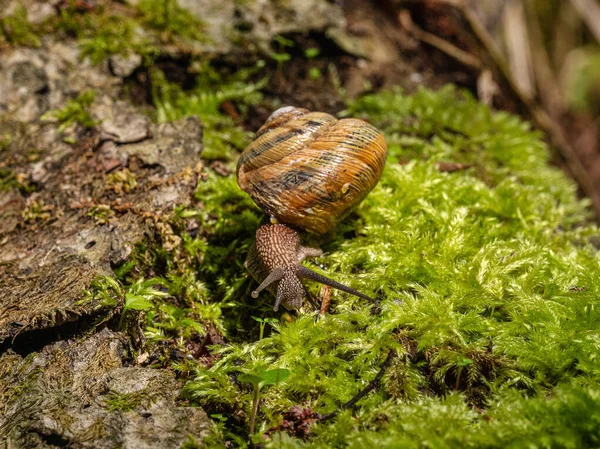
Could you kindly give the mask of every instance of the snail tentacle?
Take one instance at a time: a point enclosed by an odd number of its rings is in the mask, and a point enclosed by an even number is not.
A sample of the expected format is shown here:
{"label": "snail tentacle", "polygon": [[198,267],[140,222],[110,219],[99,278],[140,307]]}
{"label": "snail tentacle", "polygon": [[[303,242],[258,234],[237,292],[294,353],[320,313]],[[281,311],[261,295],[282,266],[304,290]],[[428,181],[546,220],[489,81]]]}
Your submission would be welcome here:
{"label": "snail tentacle", "polygon": [[273,309],[273,311],[277,312],[281,303],[284,298],[284,291],[281,287],[281,282],[280,285],[277,290],[276,300]]}
{"label": "snail tentacle", "polygon": [[[251,294],[252,298],[257,298],[260,292],[274,282],[278,281],[282,279],[284,275],[284,270],[281,268],[274,268],[269,274],[262,282],[257,289],[254,290]],[[278,295],[279,298],[279,292]]]}
{"label": "snail tentacle", "polygon": [[337,289],[354,295],[361,298],[369,301],[377,305],[378,301],[352,288],[333,280],[314,271],[304,266],[300,266],[296,274],[300,277],[310,279]]}

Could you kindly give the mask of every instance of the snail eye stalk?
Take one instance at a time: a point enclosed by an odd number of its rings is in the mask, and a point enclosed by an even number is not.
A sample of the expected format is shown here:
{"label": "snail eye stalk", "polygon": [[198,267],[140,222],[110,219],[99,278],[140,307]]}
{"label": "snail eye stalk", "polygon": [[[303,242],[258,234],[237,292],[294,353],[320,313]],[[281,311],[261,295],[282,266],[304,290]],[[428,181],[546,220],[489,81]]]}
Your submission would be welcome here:
{"label": "snail eye stalk", "polygon": [[257,289],[252,292],[251,295],[253,298],[257,298],[260,292],[266,288],[274,282],[281,280],[284,274],[284,270],[280,268],[276,268],[270,272],[268,276],[262,282]]}
{"label": "snail eye stalk", "polygon": [[308,268],[301,266],[298,272],[298,276],[305,278],[310,279],[323,284],[351,294],[371,302],[377,305],[378,301],[352,288],[331,279],[313,271]]}

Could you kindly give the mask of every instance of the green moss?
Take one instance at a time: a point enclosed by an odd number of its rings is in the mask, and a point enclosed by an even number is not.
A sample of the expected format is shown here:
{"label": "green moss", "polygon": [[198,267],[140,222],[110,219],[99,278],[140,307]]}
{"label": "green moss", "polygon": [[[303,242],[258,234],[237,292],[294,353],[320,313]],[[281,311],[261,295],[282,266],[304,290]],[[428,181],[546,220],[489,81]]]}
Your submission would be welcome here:
{"label": "green moss", "polygon": [[272,448],[392,447],[413,448],[431,447],[440,448],[521,448],[525,447],[548,448],[578,448],[595,447],[600,440],[598,407],[600,398],[598,389],[564,386],[556,389],[553,397],[522,398],[518,393],[509,391],[499,394],[495,403],[485,413],[466,406],[461,395],[452,394],[442,399],[434,398],[424,398],[416,402],[404,404],[384,403],[367,413],[361,413],[358,420],[349,413],[342,413],[335,424],[315,426],[313,438],[308,443],[279,434],[273,436],[265,447]]}
{"label": "green moss", "polygon": [[37,34],[35,33],[33,25],[28,20],[28,16],[26,8],[20,5],[21,6],[16,7],[13,14],[0,18],[0,42],[3,38],[9,43],[13,45],[21,45],[33,47],[39,47],[41,43]]}
{"label": "green moss", "polygon": [[[491,111],[464,93],[448,88],[435,92],[423,90],[410,97],[396,91],[367,97],[349,105],[347,114],[366,118],[384,131],[389,143],[389,160],[380,183],[355,213],[321,241],[326,254],[320,261],[327,274],[382,300],[380,315],[359,299],[335,291],[333,312],[317,320],[309,314],[275,326],[275,331],[260,341],[248,342],[247,331],[241,331],[239,343],[221,349],[221,358],[209,369],[197,368],[197,378],[185,386],[184,396],[212,410],[250,409],[251,393],[232,380],[236,374],[263,367],[290,369],[290,379],[266,397],[259,415],[267,427],[277,425],[282,412],[296,404],[308,405],[325,414],[351,399],[377,372],[389,348],[403,354],[386,375],[383,389],[362,400],[354,414],[344,413],[334,422],[317,426],[314,447],[359,447],[364,438],[379,445],[398,439],[416,447],[429,435],[432,447],[455,447],[464,438],[474,447],[500,447],[540,439],[560,409],[575,410],[571,402],[583,401],[589,413],[595,405],[600,369],[596,355],[600,315],[596,304],[600,288],[600,256],[587,240],[599,230],[584,224],[589,216],[586,202],[577,201],[574,184],[548,164],[548,151],[539,134],[511,115]],[[216,298],[228,297],[237,301],[236,310],[224,310],[224,318],[245,329],[251,326],[240,316],[246,313],[269,317],[270,297],[254,304],[245,302],[242,261],[260,215],[238,187],[233,176],[209,178],[199,186],[198,195],[206,204],[206,219],[201,223],[214,239],[205,253],[201,270]],[[531,427],[521,440],[515,432],[496,444],[492,435],[520,425]],[[557,394],[542,427],[535,431],[547,393]],[[439,170],[439,162],[469,164],[473,167],[451,173]],[[597,438],[592,426],[565,434],[564,441],[577,442],[576,432],[587,432],[583,438]],[[511,407],[539,411],[539,417],[524,418],[510,412]],[[290,447],[303,447],[304,443],[288,439]],[[426,422],[424,432],[410,430]],[[558,433],[547,441],[563,441]],[[490,413],[498,417],[485,423]]]}
{"label": "green moss", "polygon": [[202,41],[206,39],[203,33],[205,26],[202,22],[185,9],[180,7],[176,0],[141,0],[137,6],[142,16],[142,21],[146,26],[158,31],[163,41],[172,42],[178,37]]}
{"label": "green moss", "polygon": [[51,27],[57,32],[78,39],[82,57],[87,58],[94,64],[100,64],[112,55],[119,55],[126,56],[133,53],[141,55],[144,63],[149,64],[158,54],[158,50],[141,30],[136,20],[123,14],[112,14],[110,10],[99,8],[93,12],[85,13],[78,12],[76,6],[72,5],[70,7],[62,9],[59,17],[51,21]]}
{"label": "green moss", "polygon": [[0,191],[8,191],[6,190],[16,189],[20,191],[25,194],[33,192],[35,189],[24,177],[17,174],[11,169],[7,168],[0,168]]}
{"label": "green moss", "polygon": [[137,181],[135,175],[127,167],[109,174],[106,181],[105,186],[105,190],[111,190],[120,195],[124,192],[128,193],[135,189],[137,185]]}
{"label": "green moss", "polygon": [[[312,268],[380,299],[381,310],[345,294],[334,291],[331,312],[321,317],[304,310],[297,315],[272,312],[272,298],[250,299],[252,285],[242,264],[263,214],[237,185],[234,168],[238,155],[253,137],[222,109],[232,105],[242,118],[261,101],[266,79],[256,81],[262,64],[225,76],[206,63],[198,65],[197,86],[187,91],[167,82],[161,72],[151,72],[156,119],[162,122],[198,114],[204,125],[204,162],[219,161],[219,169],[203,168],[192,206],[176,209],[167,223],[182,244],[166,250],[159,234],[138,245],[128,262],[115,270],[117,278],[96,278],[82,302],[97,300],[102,308],[124,304],[125,324],[142,322],[149,352],[157,355],[156,366],[170,366],[187,382],[181,397],[213,414],[213,434],[203,443],[247,445],[253,393],[238,375],[281,368],[291,373],[285,383],[264,390],[257,420],[258,433],[265,433],[265,447],[560,447],[579,448],[600,446],[600,347],[600,256],[588,240],[599,231],[589,224],[588,202],[577,200],[575,185],[548,163],[548,150],[540,134],[514,116],[489,110],[467,94],[450,87],[437,92],[422,90],[410,96],[398,90],[367,96],[348,104],[342,115],[363,117],[384,131],[389,147],[389,158],[380,183],[353,214],[318,242],[326,252]],[[152,41],[202,40],[202,25],[171,0],[156,2],[142,0],[129,17],[99,8],[85,15],[66,7],[54,24],[55,30],[78,39],[84,56],[99,64],[111,55],[138,53],[148,62],[158,53]],[[265,431],[281,424],[282,413],[297,404],[327,414],[351,399],[375,377],[390,350],[399,353],[384,376],[382,386],[330,421],[314,424],[307,440]],[[88,128],[96,125],[89,113],[94,93],[88,91],[47,116],[58,121],[62,130],[75,123]],[[40,45],[23,7],[1,21],[2,39],[16,45]],[[109,410],[130,411],[153,402],[148,391],[125,394],[111,393],[105,403]],[[30,222],[51,219],[51,209],[33,201],[23,215]],[[3,401],[24,393],[39,376],[33,370],[20,385],[0,391]],[[107,189],[135,189],[135,179],[124,171],[110,178]],[[0,171],[0,188],[22,188],[14,171]],[[98,224],[109,222],[111,210],[100,205],[89,213]],[[205,346],[212,361],[199,363],[191,348]],[[227,345],[209,347],[214,329],[227,337]],[[440,170],[440,163],[463,165],[455,172]],[[270,323],[264,336],[254,316]],[[186,356],[172,361],[173,347]],[[0,139],[0,149],[11,144]]]}
{"label": "green moss", "polygon": [[22,218],[27,222],[31,223],[35,223],[37,221],[49,221],[52,217],[52,213],[54,209],[52,205],[48,205],[42,201],[31,201],[27,206],[21,213]]}
{"label": "green moss", "polygon": [[97,125],[97,121],[93,120],[90,114],[89,109],[93,102],[95,97],[95,91],[89,90],[79,94],[76,99],[68,101],[63,108],[56,110],[49,111],[42,116],[42,120],[55,119],[60,125],[58,129],[60,133],[65,130],[71,125],[76,124],[84,128],[92,128]]}
{"label": "green moss", "polygon": [[156,47],[151,44],[149,40],[136,34],[136,25],[134,21],[118,16],[107,15],[96,18],[95,30],[92,32],[86,32],[80,40],[80,44],[83,57],[89,57],[93,64],[98,64],[105,60],[108,56],[115,55],[122,55],[126,56],[131,53],[136,53],[141,55],[145,63],[149,63],[158,53]]}
{"label": "green moss", "polygon": [[149,407],[158,399],[152,396],[146,389],[143,389],[135,392],[121,394],[114,392],[109,393],[105,401],[105,407],[109,412],[118,411],[127,412],[135,410],[140,407]]}
{"label": "green moss", "polygon": [[100,205],[95,205],[91,207],[87,215],[88,216],[94,219],[95,223],[100,224],[107,224],[110,220],[115,214],[114,210],[108,205],[104,204],[98,204]]}
{"label": "green moss", "polygon": [[182,449],[200,449],[208,447],[212,447],[213,446],[209,446],[207,442],[203,440],[202,444],[196,441],[196,439],[191,436],[187,436],[189,437],[182,443],[181,448]]}
{"label": "green moss", "polygon": [[53,30],[61,34],[77,38],[81,49],[82,57],[87,58],[94,64],[100,64],[113,54],[125,56],[135,53],[140,55],[144,64],[149,65],[159,53],[160,43],[175,44],[181,47],[190,40],[205,41],[203,23],[177,4],[176,0],[142,1],[134,8],[123,7],[122,13],[115,14],[110,5],[99,6],[88,12],[82,14],[73,3],[62,9],[58,18],[52,19],[50,25]]}

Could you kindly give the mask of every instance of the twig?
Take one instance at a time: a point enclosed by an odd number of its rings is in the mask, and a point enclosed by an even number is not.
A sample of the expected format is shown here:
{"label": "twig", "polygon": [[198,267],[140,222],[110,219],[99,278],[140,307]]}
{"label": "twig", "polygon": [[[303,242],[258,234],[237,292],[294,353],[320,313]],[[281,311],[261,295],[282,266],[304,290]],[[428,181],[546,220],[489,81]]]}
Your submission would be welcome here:
{"label": "twig", "polygon": [[349,401],[330,413],[324,415],[320,415],[319,421],[325,421],[333,418],[338,415],[341,411],[353,406],[370,392],[376,389],[380,386],[381,379],[391,364],[392,360],[396,355],[396,350],[390,350],[385,360],[381,366],[379,371],[373,380],[368,385]]}
{"label": "twig", "polygon": [[570,0],[571,3],[596,39],[600,44],[600,6],[595,0]]}
{"label": "twig", "polygon": [[332,292],[331,287],[327,286],[328,285],[323,285],[321,291],[321,301],[320,314],[325,315],[328,311],[330,306],[331,300],[331,296]]}
{"label": "twig", "polygon": [[257,385],[254,386],[253,398],[253,402],[252,413],[250,423],[250,435],[253,435],[255,426],[256,418],[258,412],[258,408],[260,400],[259,393],[261,388]]}
{"label": "twig", "polygon": [[[497,0],[494,2],[489,2],[485,5],[488,9],[487,13],[483,18],[485,21],[485,26],[491,33],[495,32],[498,27],[498,25],[504,14],[505,9],[507,4],[509,0]],[[489,9],[493,9],[490,13]],[[479,4],[476,5],[479,6]]]}
{"label": "twig", "polygon": [[428,44],[434,47],[460,62],[464,65],[477,69],[482,69],[482,62],[476,57],[445,40],[431,33],[424,31],[413,22],[409,11],[405,10],[401,10],[398,16],[398,19],[401,25],[409,31],[415,38]]}
{"label": "twig", "polygon": [[511,0],[507,5],[503,16],[504,30],[505,28],[504,39],[506,45],[511,72],[516,83],[527,98],[533,98],[535,91],[532,73],[532,58],[527,27],[525,20],[524,9],[524,5],[514,0]]}
{"label": "twig", "polygon": [[494,80],[492,71],[488,68],[484,68],[479,74],[477,80],[477,93],[478,97],[482,103],[488,106],[492,106],[494,96],[499,92],[499,88],[496,82]]}
{"label": "twig", "polygon": [[564,102],[560,87],[556,77],[551,67],[549,54],[545,45],[538,17],[534,10],[534,6],[527,2],[525,11],[530,32],[532,47],[533,69],[537,86],[537,91],[545,108],[551,116],[555,118],[560,116],[565,110]]}

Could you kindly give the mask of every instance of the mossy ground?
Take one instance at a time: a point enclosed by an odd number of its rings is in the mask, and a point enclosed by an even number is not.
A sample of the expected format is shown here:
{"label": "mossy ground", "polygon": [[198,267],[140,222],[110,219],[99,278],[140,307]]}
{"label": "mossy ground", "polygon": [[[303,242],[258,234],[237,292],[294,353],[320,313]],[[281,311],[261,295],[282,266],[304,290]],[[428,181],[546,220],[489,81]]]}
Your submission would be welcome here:
{"label": "mossy ground", "polygon": [[[311,267],[381,300],[380,309],[335,291],[330,312],[322,316],[306,308],[297,313],[273,313],[271,298],[250,299],[252,285],[242,265],[262,213],[237,186],[234,167],[238,155],[253,136],[222,109],[223,102],[234,102],[243,122],[249,109],[263,103],[262,63],[224,78],[202,60],[203,67],[195,87],[185,93],[154,71],[154,119],[162,121],[198,114],[205,125],[204,169],[196,191],[197,206],[176,210],[170,224],[183,243],[179,248],[168,248],[155,241],[140,243],[131,259],[116,270],[120,285],[96,283],[93,294],[103,294],[107,303],[123,301],[130,306],[122,329],[135,329],[130,310],[141,310],[146,344],[138,349],[151,353],[154,366],[171,366],[185,383],[181,398],[193,406],[202,406],[214,419],[213,434],[205,446],[220,447],[228,440],[243,448],[249,445],[248,425],[252,404],[252,387],[238,380],[240,374],[283,368],[291,373],[284,383],[262,389],[255,441],[270,447],[552,447],[579,448],[600,446],[600,304],[600,256],[589,240],[599,231],[590,224],[586,201],[577,200],[575,185],[548,163],[548,150],[540,135],[516,117],[487,109],[465,92],[449,87],[435,93],[425,89],[411,95],[398,91],[377,93],[347,103],[344,115],[366,118],[386,134],[390,155],[381,181],[360,207],[332,232],[322,238],[306,237],[326,251]],[[391,349],[397,353],[379,388],[330,421],[313,424],[308,438],[267,430],[281,425],[282,414],[296,404],[326,414],[350,400],[374,378]],[[132,51],[151,56],[155,49],[138,41],[132,48],[111,47],[110,42],[129,42],[106,31],[89,36],[77,26],[84,15],[62,16],[61,29],[80,38],[84,54],[99,62],[109,54]],[[172,38],[173,28],[142,14],[138,19]],[[259,323],[251,316],[273,319],[259,340]],[[441,168],[454,163],[458,171]]]}
{"label": "mossy ground", "polygon": [[[187,381],[181,396],[213,413],[215,420],[215,441],[235,440],[244,447],[252,400],[251,387],[237,380],[238,375],[284,367],[291,376],[276,387],[264,388],[259,415],[259,434],[280,425],[282,414],[296,404],[327,414],[348,401],[374,378],[390,349],[399,354],[384,377],[383,386],[332,421],[313,425],[308,441],[267,431],[266,447],[524,447],[587,447],[600,442],[598,427],[600,398],[598,353],[599,327],[600,258],[589,240],[598,230],[589,224],[588,203],[577,199],[575,185],[548,163],[548,150],[540,135],[516,117],[487,109],[466,93],[449,87],[435,93],[424,89],[410,96],[399,91],[370,95],[351,102],[342,114],[365,118],[383,130],[389,143],[389,159],[381,181],[354,214],[318,242],[327,253],[312,267],[382,300],[380,310],[345,294],[334,292],[331,312],[322,317],[307,309],[297,314],[275,314],[266,295],[255,301],[249,297],[250,284],[242,264],[262,214],[236,185],[234,163],[248,136],[232,143],[230,121],[215,109],[206,112],[207,94],[201,86],[182,100],[176,92],[156,103],[161,120],[194,112],[216,126],[211,132],[219,154],[226,171],[207,168],[195,194],[202,207],[178,211],[184,245],[177,255],[154,248],[145,248],[163,268],[160,273],[175,302],[159,303],[147,317],[147,335],[154,344],[175,338],[188,354],[191,342],[207,335],[196,323],[223,331],[228,344],[204,348],[210,359],[169,361]],[[258,340],[258,326],[251,316],[278,320],[266,326],[266,338]],[[188,220],[194,220],[199,227],[194,237],[183,231]]]}

